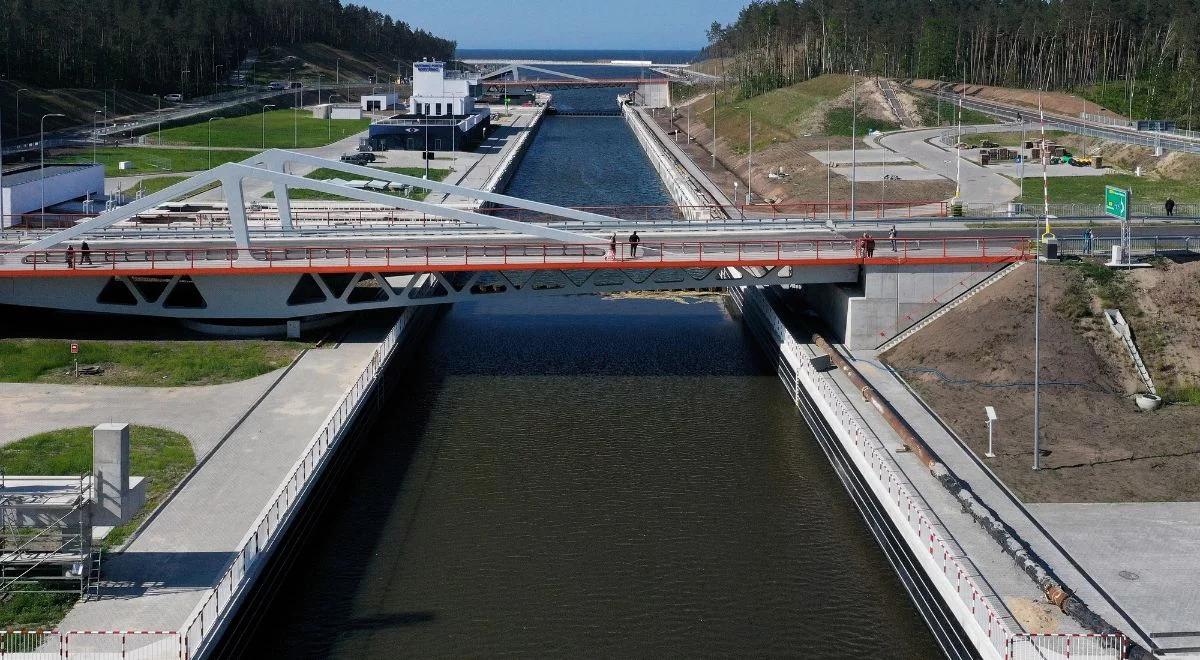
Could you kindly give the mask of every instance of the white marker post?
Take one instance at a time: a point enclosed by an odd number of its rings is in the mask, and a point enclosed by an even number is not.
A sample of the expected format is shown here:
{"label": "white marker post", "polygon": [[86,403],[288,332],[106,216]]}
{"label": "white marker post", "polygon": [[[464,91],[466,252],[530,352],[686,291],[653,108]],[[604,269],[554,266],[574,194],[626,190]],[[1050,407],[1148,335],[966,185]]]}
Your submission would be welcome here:
{"label": "white marker post", "polygon": [[998,420],[994,407],[990,406],[985,406],[985,411],[987,419],[986,423],[988,430],[988,448],[985,456],[994,459],[995,455],[993,452],[993,434],[995,422]]}
{"label": "white marker post", "polygon": [[77,379],[79,375],[79,366],[78,361],[79,345],[75,342],[70,343],[70,351],[74,358],[74,375]]}

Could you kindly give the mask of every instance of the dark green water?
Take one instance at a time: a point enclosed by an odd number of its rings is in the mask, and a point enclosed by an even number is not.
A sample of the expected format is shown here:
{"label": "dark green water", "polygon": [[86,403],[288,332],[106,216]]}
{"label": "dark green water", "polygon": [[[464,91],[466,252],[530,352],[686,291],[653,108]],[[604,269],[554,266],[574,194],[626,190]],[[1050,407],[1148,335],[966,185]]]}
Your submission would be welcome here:
{"label": "dark green water", "polygon": [[[658,656],[787,656],[863,658],[932,658],[938,650],[777,379],[740,325],[719,303],[561,297],[457,305],[442,320],[389,399],[389,411],[376,426],[295,569],[254,636],[254,655],[264,657]],[[564,204],[669,202],[622,119],[563,119],[547,121],[509,190],[515,194]]]}

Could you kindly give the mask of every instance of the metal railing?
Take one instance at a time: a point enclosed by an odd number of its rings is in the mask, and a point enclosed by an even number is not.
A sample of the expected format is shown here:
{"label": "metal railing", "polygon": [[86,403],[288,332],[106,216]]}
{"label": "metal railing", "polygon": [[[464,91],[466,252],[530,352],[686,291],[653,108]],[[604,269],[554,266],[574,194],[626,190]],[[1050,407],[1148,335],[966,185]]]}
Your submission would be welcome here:
{"label": "metal railing", "polygon": [[177,660],[183,656],[182,637],[175,631],[61,631],[52,630],[0,630],[0,660],[62,660],[66,658],[82,660]]}
{"label": "metal railing", "polygon": [[87,254],[73,248],[24,252],[0,252],[0,272],[12,275],[72,272],[79,275],[122,271],[201,272],[207,269],[249,273],[296,270],[364,268],[395,270],[445,269],[526,269],[543,265],[570,267],[641,268],[656,264],[680,267],[715,265],[843,264],[859,262],[871,264],[1001,262],[1028,259],[1032,248],[1029,237],[999,237],[875,238],[869,245],[860,238],[723,241],[653,241],[577,244],[557,243],[393,245],[333,247],[187,248],[90,249]]}
{"label": "metal railing", "polygon": [[212,639],[213,631],[219,629],[234,602],[240,597],[265,562],[266,555],[295,514],[296,507],[304,498],[324,466],[325,458],[339,445],[345,431],[356,417],[361,405],[378,380],[412,315],[407,309],[392,327],[371,356],[366,365],[314,435],[308,446],[244,536],[234,557],[218,581],[188,617],[182,629],[183,657],[195,657]]}
{"label": "metal railing", "polygon": [[1047,633],[1039,634],[1016,633],[1009,638],[1007,660],[1112,660],[1126,657],[1127,637],[1117,634],[1090,634],[1086,633],[1062,634]]}
{"label": "metal railing", "polygon": [[[908,530],[900,529],[910,547],[920,548],[919,557],[952,584],[954,594],[959,600],[959,612],[967,611],[986,637],[997,657],[1014,658],[1008,653],[1015,648],[1025,649],[1052,648],[1055,642],[1043,643],[1043,636],[1021,633],[1014,630],[1016,622],[1004,611],[1000,597],[979,585],[975,577],[979,572],[971,563],[966,554],[948,535],[934,513],[904,475],[879,439],[848,400],[846,394],[828,377],[817,371],[809,358],[809,351],[798,343],[777,315],[759,312],[794,372],[810,385],[806,388],[824,411],[830,424],[839,430],[844,442],[851,443],[860,460],[854,460],[861,468],[869,471],[870,482],[883,484],[888,501],[906,518]],[[1105,636],[1106,644],[1095,645],[1096,653],[1085,657],[1091,660],[1118,660],[1124,657],[1124,636]],[[758,291],[747,289],[741,293],[746,297],[763,295]],[[1025,655],[1021,658],[1044,658],[1060,656]],[[1087,635],[1073,635],[1072,639],[1091,637]],[[884,496],[877,488],[876,496]]]}

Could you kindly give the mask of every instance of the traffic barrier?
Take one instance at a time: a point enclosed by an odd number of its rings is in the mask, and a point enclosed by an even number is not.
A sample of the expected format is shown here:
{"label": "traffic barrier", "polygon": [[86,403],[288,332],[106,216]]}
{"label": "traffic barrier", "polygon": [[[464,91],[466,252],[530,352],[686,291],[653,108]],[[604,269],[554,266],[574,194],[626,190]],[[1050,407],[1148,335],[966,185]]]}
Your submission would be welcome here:
{"label": "traffic barrier", "polygon": [[174,631],[124,630],[79,630],[69,631],[47,630],[0,630],[0,660],[64,660],[68,658],[80,660],[179,660],[184,658],[184,648],[180,634]]}

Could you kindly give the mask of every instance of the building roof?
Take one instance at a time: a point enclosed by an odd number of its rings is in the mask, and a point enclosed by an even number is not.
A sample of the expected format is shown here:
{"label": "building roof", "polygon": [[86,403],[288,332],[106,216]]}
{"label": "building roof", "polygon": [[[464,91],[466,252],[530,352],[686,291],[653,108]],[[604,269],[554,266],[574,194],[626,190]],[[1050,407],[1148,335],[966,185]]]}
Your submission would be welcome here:
{"label": "building roof", "polygon": [[[3,187],[9,188],[41,180],[43,176],[42,168],[35,166],[21,168],[14,171],[4,172],[3,177]],[[94,167],[103,168],[100,164],[85,163],[87,164],[49,165],[44,168],[44,177],[48,179],[62,175],[80,172]]]}

